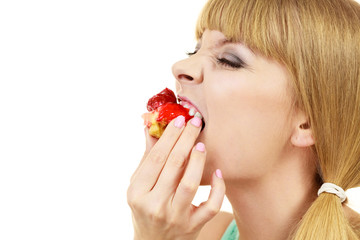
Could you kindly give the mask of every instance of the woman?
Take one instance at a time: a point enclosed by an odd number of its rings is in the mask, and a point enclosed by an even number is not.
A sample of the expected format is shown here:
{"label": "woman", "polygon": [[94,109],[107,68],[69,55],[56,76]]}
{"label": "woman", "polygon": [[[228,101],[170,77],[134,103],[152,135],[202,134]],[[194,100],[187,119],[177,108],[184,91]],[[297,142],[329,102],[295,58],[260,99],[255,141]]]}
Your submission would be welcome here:
{"label": "woman", "polygon": [[[132,178],[128,191],[128,201],[133,213],[135,239],[272,239],[360,239],[359,215],[346,206],[346,197],[343,191],[360,185],[360,5],[351,0],[209,0],[198,21],[196,32],[198,45],[189,58],[175,64],[173,68],[179,98],[193,106],[202,116],[205,126],[201,132],[201,120],[197,118],[186,124],[181,116],[170,123],[163,135],[157,142],[147,135],[147,149],[139,166]],[[191,203],[199,183],[212,185],[212,189],[208,201],[195,208]],[[233,208],[233,215],[219,212],[224,193],[228,198]]]}

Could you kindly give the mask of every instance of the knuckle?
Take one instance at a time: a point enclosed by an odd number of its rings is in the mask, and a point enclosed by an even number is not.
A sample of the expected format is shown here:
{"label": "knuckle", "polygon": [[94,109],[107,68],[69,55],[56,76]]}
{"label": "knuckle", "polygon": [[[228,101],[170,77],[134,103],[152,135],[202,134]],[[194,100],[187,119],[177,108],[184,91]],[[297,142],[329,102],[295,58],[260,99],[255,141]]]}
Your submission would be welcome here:
{"label": "knuckle", "polygon": [[163,155],[163,154],[157,151],[151,151],[149,155],[148,156],[153,163],[162,164],[164,163],[166,158]]}
{"label": "knuckle", "polygon": [[128,202],[127,200],[129,206],[132,210],[139,209],[141,205],[139,202],[139,200],[135,198],[129,199],[128,197]]}
{"label": "knuckle", "polygon": [[130,186],[127,190],[127,201],[130,202],[134,199],[134,192],[132,187]]}
{"label": "knuckle", "polygon": [[171,228],[178,228],[182,226],[179,224],[179,218],[177,217],[172,217],[168,222],[168,226]]}
{"label": "knuckle", "polygon": [[207,208],[207,212],[209,217],[213,217],[218,213],[220,209],[218,207],[211,205],[210,204]]}
{"label": "knuckle", "polygon": [[165,215],[161,207],[155,207],[151,209],[148,214],[150,219],[152,219],[150,220],[157,224],[161,224],[165,222],[166,220]]}
{"label": "knuckle", "polygon": [[181,168],[184,166],[185,162],[185,157],[186,159],[185,155],[177,154],[172,154],[171,156],[170,154],[168,161],[176,167]]}
{"label": "knuckle", "polygon": [[194,183],[190,181],[182,180],[180,183],[181,190],[185,193],[192,193],[196,192],[198,187],[197,184]]}
{"label": "knuckle", "polygon": [[138,199],[137,195],[134,190],[130,187],[129,189],[128,187],[127,196],[127,201],[128,205],[132,208],[136,208],[138,205]]}

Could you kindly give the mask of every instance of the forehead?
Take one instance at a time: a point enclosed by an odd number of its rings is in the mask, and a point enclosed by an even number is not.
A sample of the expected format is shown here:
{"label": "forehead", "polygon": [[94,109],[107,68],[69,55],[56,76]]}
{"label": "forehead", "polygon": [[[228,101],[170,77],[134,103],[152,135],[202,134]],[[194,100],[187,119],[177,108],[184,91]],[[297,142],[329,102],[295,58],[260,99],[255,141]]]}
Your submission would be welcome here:
{"label": "forehead", "polygon": [[207,45],[217,48],[215,47],[220,47],[224,45],[229,42],[230,42],[226,37],[224,34],[219,31],[213,30],[205,30],[201,37],[198,41],[197,46],[198,47],[205,45]]}

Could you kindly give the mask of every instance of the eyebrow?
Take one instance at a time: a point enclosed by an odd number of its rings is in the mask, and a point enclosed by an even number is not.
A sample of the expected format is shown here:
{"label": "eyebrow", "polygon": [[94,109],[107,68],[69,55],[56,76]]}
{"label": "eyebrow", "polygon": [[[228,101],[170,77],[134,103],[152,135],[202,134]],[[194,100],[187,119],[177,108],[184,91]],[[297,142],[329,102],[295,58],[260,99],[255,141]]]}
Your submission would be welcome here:
{"label": "eyebrow", "polygon": [[216,47],[220,47],[227,44],[231,43],[235,43],[231,41],[232,40],[226,39],[224,40],[223,40],[217,44],[216,43]]}
{"label": "eyebrow", "polygon": [[[216,44],[215,45],[216,49],[217,48],[230,43],[235,43],[233,42],[232,41],[228,39],[223,39],[225,40],[222,40]],[[197,44],[196,47],[196,49],[200,49],[201,45],[201,39],[200,39]]]}
{"label": "eyebrow", "polygon": [[245,43],[231,41],[231,40],[226,39],[220,43],[216,45],[218,47],[223,46],[227,44],[240,44],[244,49],[249,50],[252,54],[256,55],[256,54],[253,49],[252,49],[244,44]]}

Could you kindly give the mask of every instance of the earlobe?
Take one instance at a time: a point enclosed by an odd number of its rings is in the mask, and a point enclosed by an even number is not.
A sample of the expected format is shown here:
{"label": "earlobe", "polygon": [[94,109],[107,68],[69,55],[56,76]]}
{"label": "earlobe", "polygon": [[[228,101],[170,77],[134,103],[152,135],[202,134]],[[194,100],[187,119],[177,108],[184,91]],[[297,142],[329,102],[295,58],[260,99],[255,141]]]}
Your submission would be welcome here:
{"label": "earlobe", "polygon": [[294,146],[301,147],[309,147],[315,144],[315,141],[313,137],[312,131],[308,123],[304,123],[304,124],[299,125],[294,131],[291,137],[291,142]]}

